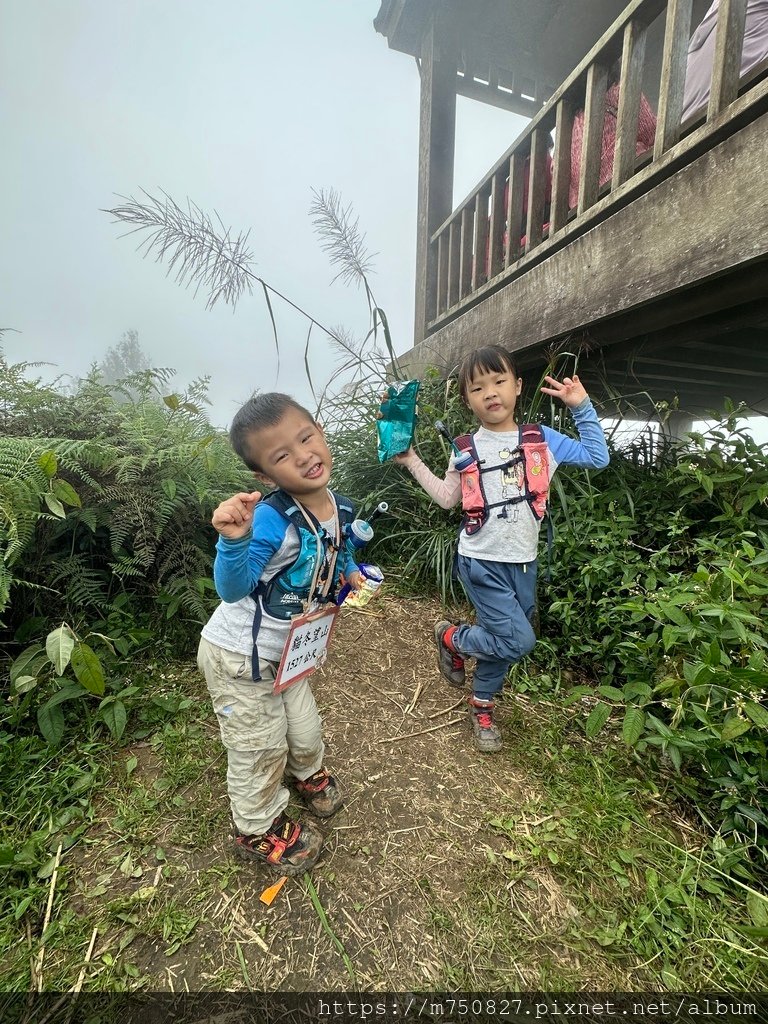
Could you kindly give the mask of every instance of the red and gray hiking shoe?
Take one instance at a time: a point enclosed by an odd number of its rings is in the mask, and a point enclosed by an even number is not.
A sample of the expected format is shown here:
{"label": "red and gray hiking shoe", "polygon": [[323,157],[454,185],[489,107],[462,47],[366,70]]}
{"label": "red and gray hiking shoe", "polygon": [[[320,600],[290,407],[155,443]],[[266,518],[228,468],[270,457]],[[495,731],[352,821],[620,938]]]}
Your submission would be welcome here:
{"label": "red and gray hiking shoe", "polygon": [[319,817],[326,818],[336,813],[343,805],[343,797],[340,792],[335,778],[328,773],[326,769],[322,768],[305,780],[292,779],[297,791],[310,811]]}
{"label": "red and gray hiking shoe", "polygon": [[494,702],[479,699],[473,696],[468,698],[470,708],[474,745],[479,752],[486,753],[494,753],[500,751],[502,747],[502,735],[500,730],[493,720]]}
{"label": "red and gray hiking shoe", "polygon": [[308,825],[292,820],[283,813],[274,820],[266,833],[260,836],[245,835],[235,830],[234,842],[236,855],[246,860],[254,860],[265,864],[272,870],[281,875],[294,876],[310,869],[318,859],[323,845],[323,839],[319,832]]}
{"label": "red and gray hiking shoe", "polygon": [[453,644],[453,635],[458,627],[445,619],[436,623],[434,630],[435,640],[438,650],[438,664],[439,670],[452,686],[461,687],[465,684],[465,661],[455,648]]}

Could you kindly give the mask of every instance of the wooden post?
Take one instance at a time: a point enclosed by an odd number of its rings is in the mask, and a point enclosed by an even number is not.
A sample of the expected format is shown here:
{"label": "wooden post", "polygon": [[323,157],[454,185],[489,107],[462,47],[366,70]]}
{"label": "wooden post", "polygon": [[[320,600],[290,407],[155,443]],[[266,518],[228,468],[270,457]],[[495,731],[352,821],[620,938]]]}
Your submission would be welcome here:
{"label": "wooden post", "polygon": [[460,230],[458,222],[455,218],[450,224],[448,231],[448,276],[446,294],[447,309],[452,306],[459,300],[459,271],[460,259],[459,250]]}
{"label": "wooden post", "polygon": [[472,277],[472,257],[474,222],[474,206],[468,205],[461,211],[460,230],[460,260],[459,283],[459,299],[463,298],[470,292]]}
{"label": "wooden post", "polygon": [[438,237],[438,260],[437,283],[437,294],[436,315],[440,315],[447,308],[447,299],[449,264],[449,234],[444,230]]}
{"label": "wooden post", "polygon": [[707,113],[707,120],[714,118],[737,97],[745,27],[747,0],[721,0],[719,8],[715,40],[715,49],[711,89]]}
{"label": "wooden post", "polygon": [[633,174],[635,167],[637,133],[645,52],[646,32],[645,25],[633,19],[627,23],[624,33],[617,118],[616,143],[612,183],[612,188],[617,188]]}
{"label": "wooden post", "polygon": [[488,186],[486,185],[479,190],[476,197],[474,216],[474,241],[473,245],[474,255],[472,273],[471,290],[475,290],[487,280],[489,213],[488,203],[489,199]]}
{"label": "wooden post", "polygon": [[509,171],[509,182],[507,212],[507,239],[504,257],[505,268],[517,260],[520,247],[520,233],[522,214],[525,161],[525,154],[519,151],[515,151],[510,158]]}
{"label": "wooden post", "polygon": [[550,215],[550,237],[566,224],[568,213],[568,204],[570,183],[572,131],[574,115],[573,102],[564,96],[557,104],[556,126],[551,208]]}
{"label": "wooden post", "polygon": [[528,207],[527,214],[525,251],[528,252],[542,241],[542,227],[544,212],[546,184],[546,168],[548,149],[549,133],[542,124],[533,131],[531,138],[531,151],[529,165]]}
{"label": "wooden post", "polygon": [[657,122],[654,150],[654,161],[658,159],[679,140],[686,74],[686,56],[691,22],[692,0],[669,0],[666,19]]}
{"label": "wooden post", "polygon": [[493,176],[491,198],[490,249],[490,258],[489,277],[491,278],[497,275],[504,267],[504,253],[503,238],[506,213],[504,198],[506,175],[502,169]]}
{"label": "wooden post", "polygon": [[428,323],[435,317],[437,309],[437,251],[430,241],[431,236],[448,217],[452,208],[455,143],[456,67],[455,59],[438,45],[438,29],[434,20],[425,35],[421,63],[421,84],[416,279],[414,345],[426,338]]}
{"label": "wooden post", "polygon": [[598,197],[606,91],[608,68],[604,65],[595,61],[588,69],[587,76],[586,95],[578,196],[578,215],[580,216],[594,204]]}

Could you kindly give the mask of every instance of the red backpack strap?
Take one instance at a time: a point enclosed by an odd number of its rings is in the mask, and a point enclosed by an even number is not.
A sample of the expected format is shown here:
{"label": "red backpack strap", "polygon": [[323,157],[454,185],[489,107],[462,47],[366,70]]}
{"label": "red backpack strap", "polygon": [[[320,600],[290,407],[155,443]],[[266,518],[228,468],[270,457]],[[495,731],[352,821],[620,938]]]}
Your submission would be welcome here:
{"label": "red backpack strap", "polygon": [[548,447],[540,424],[531,423],[522,425],[520,429],[520,447],[523,453],[523,458],[527,498],[535,518],[541,520],[547,512],[547,504],[551,475]]}
{"label": "red backpack strap", "polygon": [[472,434],[467,433],[454,438],[454,445],[459,452],[470,452],[474,457],[474,462],[465,470],[460,473],[463,517],[461,528],[469,537],[478,532],[486,521],[488,513],[487,505],[482,484],[481,474]]}

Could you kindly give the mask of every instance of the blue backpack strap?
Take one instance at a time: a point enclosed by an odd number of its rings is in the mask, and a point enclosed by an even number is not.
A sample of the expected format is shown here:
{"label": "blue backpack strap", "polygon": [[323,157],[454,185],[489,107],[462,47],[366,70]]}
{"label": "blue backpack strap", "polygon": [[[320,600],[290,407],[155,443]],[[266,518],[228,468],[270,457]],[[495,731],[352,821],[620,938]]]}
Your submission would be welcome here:
{"label": "blue backpack strap", "polygon": [[[294,526],[300,541],[302,528],[306,530],[306,521],[302,511],[295,499],[284,491],[275,489],[260,500],[272,507],[289,521]],[[262,606],[260,598],[266,593],[267,584],[260,580],[251,595],[255,605],[255,609],[252,627],[253,650],[252,655],[252,676],[255,682],[260,680],[259,659],[257,645],[257,640],[262,618]],[[354,515],[354,508],[351,502],[342,495],[332,492],[335,499],[339,517],[339,524],[342,531],[345,525],[352,522]],[[285,567],[271,580],[270,584],[282,576],[290,574],[301,556],[301,549],[293,563]],[[321,529],[319,521],[310,511],[305,510],[317,531]],[[328,599],[333,600],[336,581],[334,580],[329,591]],[[341,548],[344,544],[343,534]]]}
{"label": "blue backpack strap", "polygon": [[[252,635],[253,647],[251,658],[252,677],[254,681],[261,681],[257,641],[262,619],[262,608],[260,598],[267,588],[261,579],[250,595],[254,601],[255,607],[254,616],[252,624]],[[286,517],[292,522],[291,509],[300,515],[294,500],[282,490],[275,489],[260,500],[267,504]]]}

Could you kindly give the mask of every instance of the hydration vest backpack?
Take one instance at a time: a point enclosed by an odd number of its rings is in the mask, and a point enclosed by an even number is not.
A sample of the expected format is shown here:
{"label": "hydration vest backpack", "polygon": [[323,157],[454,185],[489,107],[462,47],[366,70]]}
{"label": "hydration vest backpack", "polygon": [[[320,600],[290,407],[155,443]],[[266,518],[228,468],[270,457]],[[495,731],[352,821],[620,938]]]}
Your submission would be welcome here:
{"label": "hydration vest backpack", "polygon": [[[253,642],[252,667],[253,680],[257,681],[261,679],[258,663],[257,639],[262,617],[262,609],[273,618],[288,621],[296,614],[301,613],[305,602],[310,596],[309,591],[313,578],[317,556],[317,541],[295,499],[279,488],[266,496],[261,500],[276,510],[294,526],[298,534],[299,550],[293,563],[281,570],[267,582],[261,580],[251,594],[256,606],[252,629]],[[345,547],[344,528],[353,521],[354,511],[350,501],[335,492],[331,492],[336,502],[341,534],[340,553]],[[312,513],[306,510],[321,538],[325,560],[330,559],[336,541],[326,533]],[[333,601],[342,564],[337,560],[331,585],[325,600]],[[320,575],[318,583],[323,584],[327,577],[328,565]]]}
{"label": "hydration vest backpack", "polygon": [[[461,527],[469,536],[477,533],[487,520],[491,508],[504,507],[526,501],[537,521],[541,521],[547,513],[547,502],[550,480],[549,452],[540,424],[525,424],[520,427],[520,443],[508,460],[493,466],[480,465],[472,434],[459,435],[454,441],[460,452],[470,451],[474,459],[473,464],[460,474],[462,490],[462,509],[464,514]],[[482,475],[488,472],[510,468],[522,463],[524,490],[519,496],[488,504],[482,482]]]}

